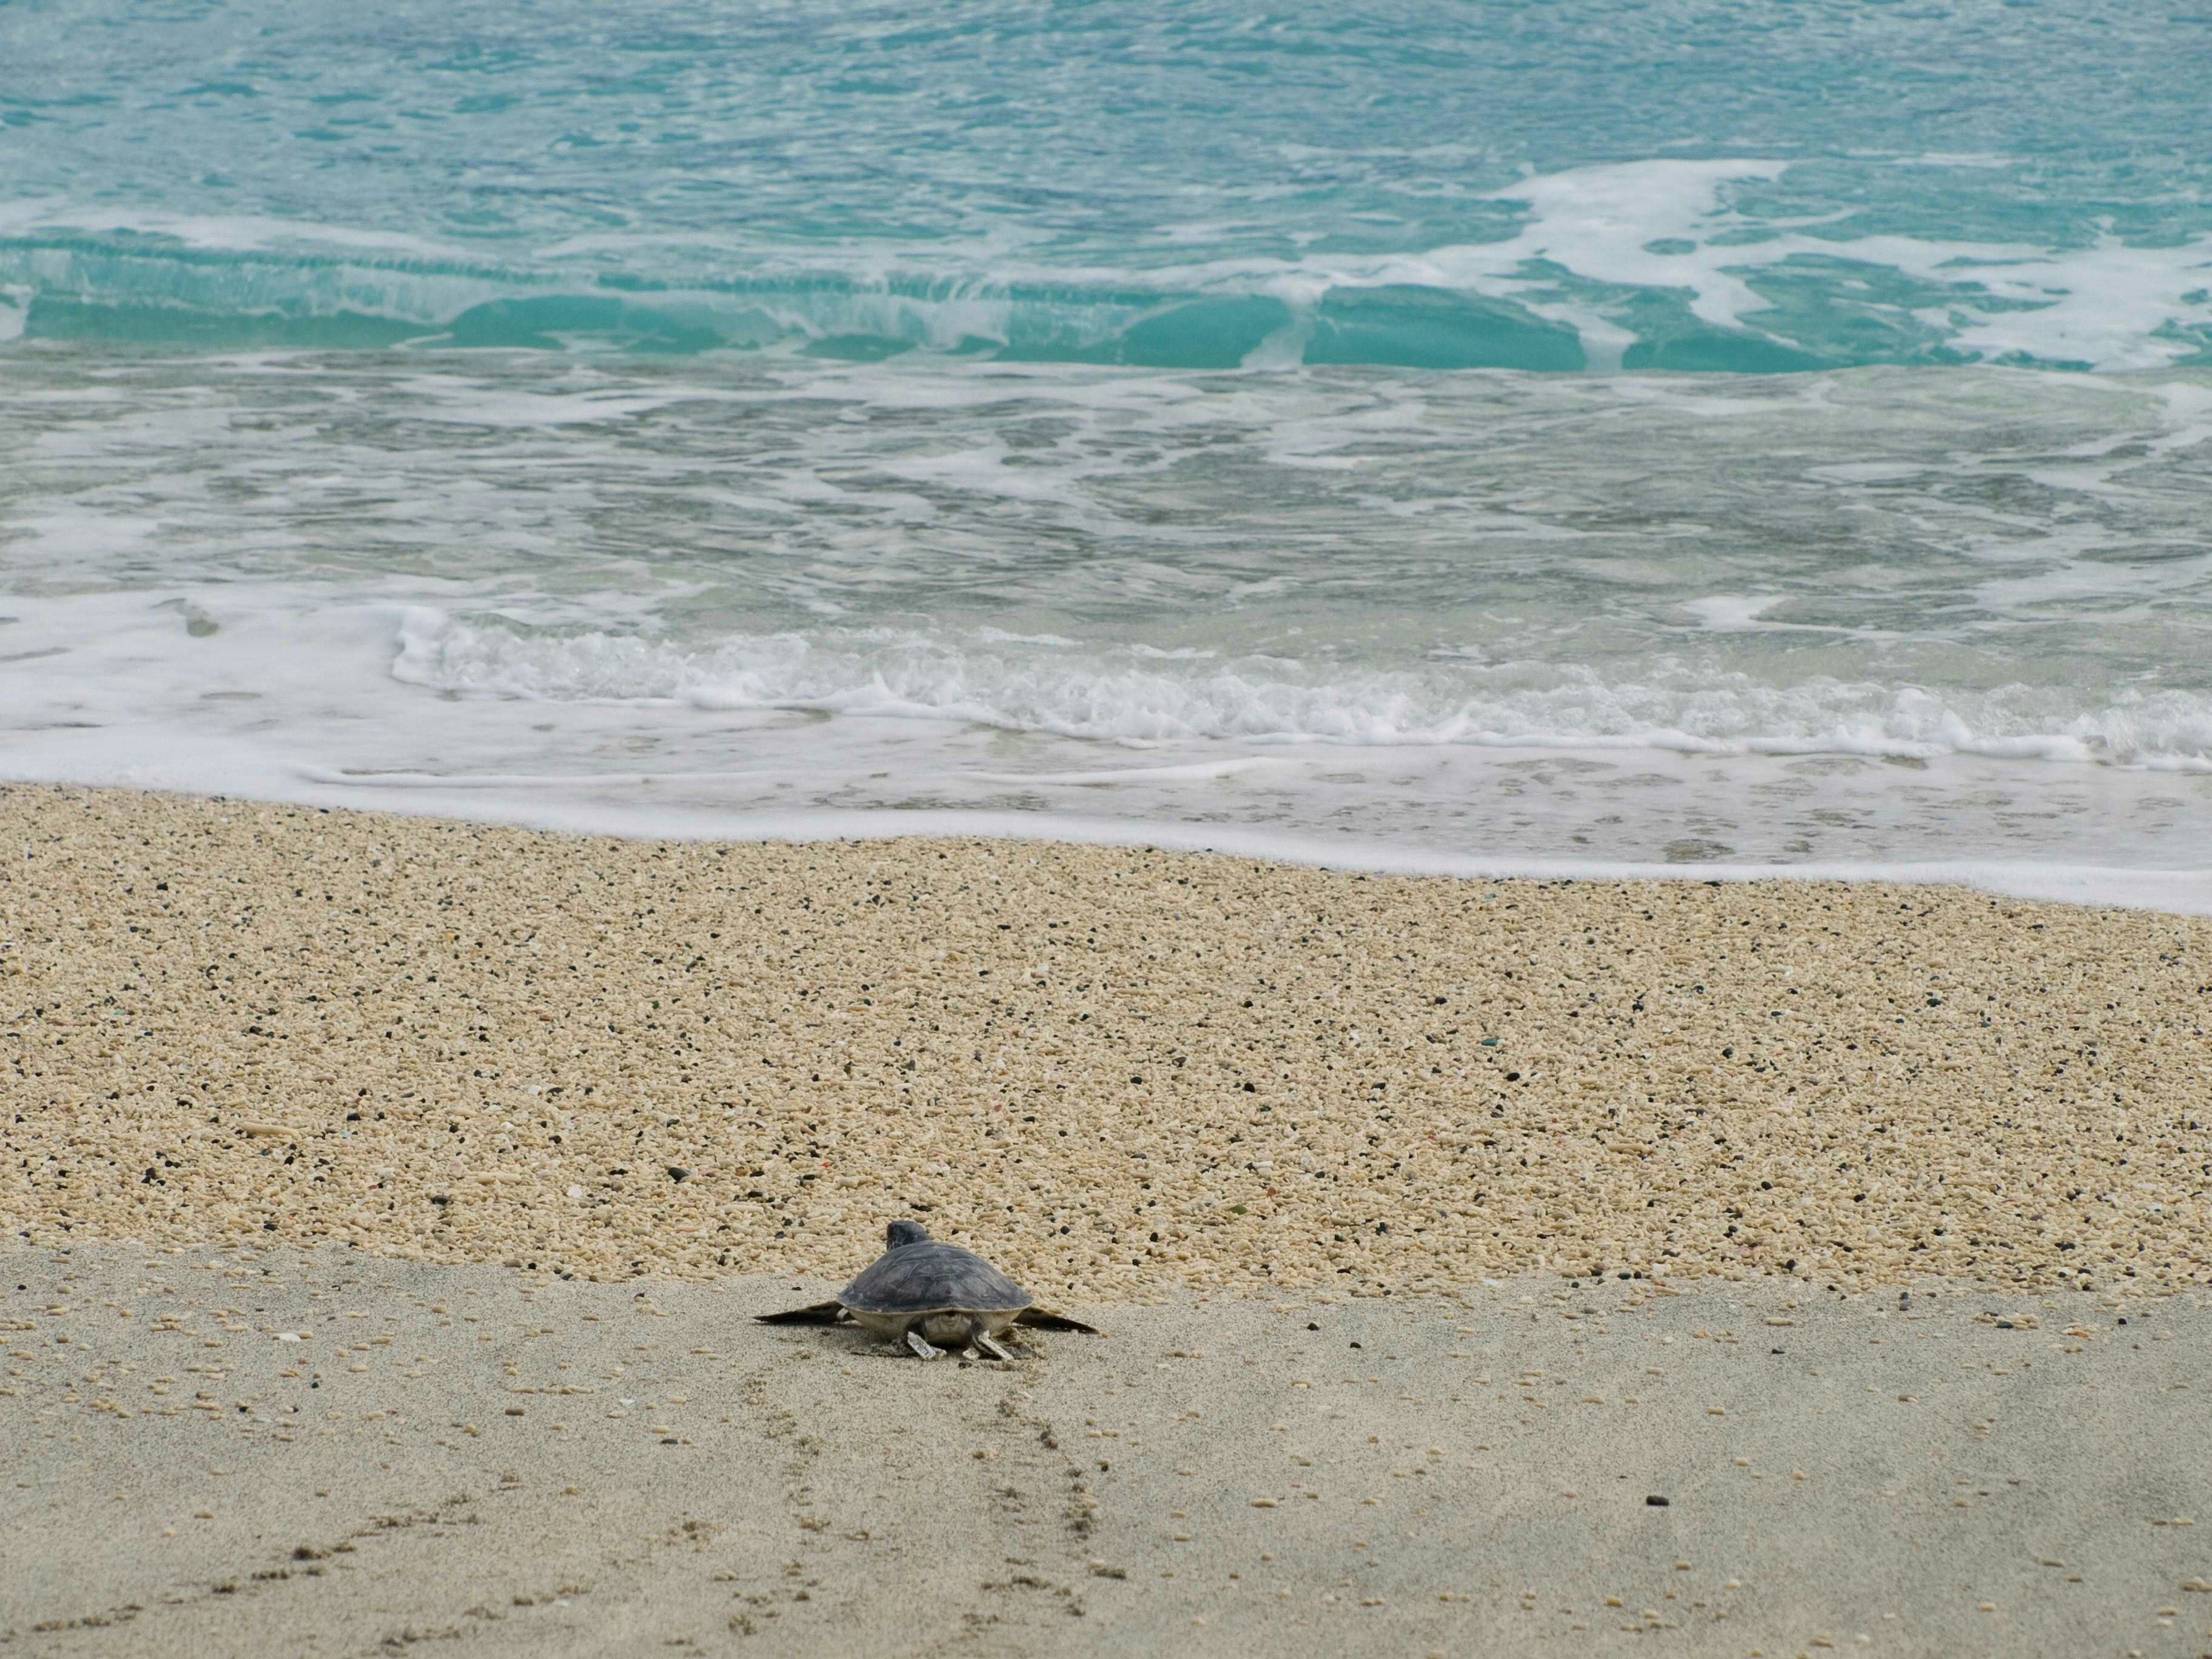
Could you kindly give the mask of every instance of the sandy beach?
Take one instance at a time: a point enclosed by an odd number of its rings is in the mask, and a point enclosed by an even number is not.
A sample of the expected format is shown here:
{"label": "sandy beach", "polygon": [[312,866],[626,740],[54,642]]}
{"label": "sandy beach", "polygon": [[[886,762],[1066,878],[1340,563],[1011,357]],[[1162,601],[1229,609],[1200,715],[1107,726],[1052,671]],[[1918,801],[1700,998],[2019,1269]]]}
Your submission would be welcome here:
{"label": "sandy beach", "polygon": [[0,1659],[635,1659],[673,1654],[994,1659],[2212,1658],[2212,10],[2080,5],[1020,4],[0,3]]}
{"label": "sandy beach", "polygon": [[1477,883],[1395,878],[1125,849],[982,842],[710,844],[589,840],[461,823],[118,793],[10,787],[0,795],[8,843],[25,849],[0,888],[9,1116],[0,1211],[18,1238],[321,1243],[590,1277],[848,1272],[893,1213],[925,1212],[939,1237],[980,1243],[1039,1295],[1118,1303],[1184,1290],[1411,1294],[1527,1269],[1680,1277],[1783,1273],[1852,1287],[1934,1273],[2142,1291],[2204,1281],[2212,924],[2144,912],[2038,905],[1961,889],[1763,884]]}
{"label": "sandy beach", "polygon": [[0,1423],[15,1453],[0,1513],[0,1645],[33,1655],[380,1654],[459,1640],[482,1653],[1212,1653],[1814,1655],[2199,1654],[2212,1645],[2212,1429],[2201,1408],[2212,1317],[2195,1294],[2150,1303],[1943,1285],[1851,1298],[1778,1279],[1682,1291],[1528,1277],[1450,1297],[1201,1301],[1091,1309],[1108,1336],[1047,1335],[1012,1366],[905,1360],[847,1333],[767,1328],[746,1316],[832,1286],[762,1275],[617,1285],[323,1250],[82,1246],[0,1255],[15,1343]]}
{"label": "sandy beach", "polygon": [[[904,1646],[917,1651],[1249,1650],[1261,1641],[1372,1652],[1583,1651],[1662,1638],[1684,1652],[2200,1651],[2204,1428],[2185,1403],[2203,1368],[2212,924],[1929,887],[1423,881],[1132,849],[968,841],[782,844],[623,842],[185,797],[13,787],[1,794],[0,1030],[9,1331],[6,1642],[33,1652],[364,1651],[452,1632],[532,1653]],[[757,1327],[745,1315],[835,1290],[911,1213],[1110,1334],[1048,1336],[1013,1367],[897,1363],[848,1335]]]}

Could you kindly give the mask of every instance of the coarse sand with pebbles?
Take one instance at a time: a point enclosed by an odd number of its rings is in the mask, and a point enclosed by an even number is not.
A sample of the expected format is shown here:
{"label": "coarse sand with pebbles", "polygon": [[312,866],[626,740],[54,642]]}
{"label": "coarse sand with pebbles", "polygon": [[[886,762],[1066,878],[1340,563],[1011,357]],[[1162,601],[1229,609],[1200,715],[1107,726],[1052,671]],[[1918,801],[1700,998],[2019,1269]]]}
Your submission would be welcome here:
{"label": "coarse sand with pebbles", "polygon": [[1789,1273],[1849,1289],[1936,1275],[2150,1291],[2205,1281],[2212,1165],[2212,924],[2155,914],[2035,904],[1965,890],[1867,884],[1467,881],[1386,878],[1152,851],[966,840],[786,844],[629,842],[173,796],[25,787],[0,791],[9,856],[0,875],[0,1218],[21,1238],[351,1245],[433,1261],[501,1261],[586,1279],[768,1272],[840,1279],[874,1255],[887,1218],[922,1212],[936,1235],[978,1247],[1041,1297],[1098,1305],[1200,1289],[1412,1293],[1533,1269],[1687,1278]]}

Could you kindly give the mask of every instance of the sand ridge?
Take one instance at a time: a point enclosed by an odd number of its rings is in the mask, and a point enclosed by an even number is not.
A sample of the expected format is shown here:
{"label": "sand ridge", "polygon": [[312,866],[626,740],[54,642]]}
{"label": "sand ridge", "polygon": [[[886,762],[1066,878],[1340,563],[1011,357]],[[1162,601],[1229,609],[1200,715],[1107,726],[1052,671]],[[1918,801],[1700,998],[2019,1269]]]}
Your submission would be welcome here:
{"label": "sand ridge", "polygon": [[1041,1297],[1110,1304],[1194,1288],[1420,1292],[1529,1269],[1688,1278],[1784,1272],[1852,1287],[1931,1273],[2142,1290],[2203,1281],[2212,1160],[2212,924],[2148,913],[2040,905],[1962,890],[1872,885],[1479,882],[1386,878],[1133,849],[973,841],[792,844],[614,842],[453,823],[121,792],[8,787],[0,805],[11,857],[0,874],[0,1218],[21,1237],[341,1243],[434,1261],[501,1261],[581,1277],[851,1271],[893,1213],[923,1212],[938,1236],[977,1245]]}

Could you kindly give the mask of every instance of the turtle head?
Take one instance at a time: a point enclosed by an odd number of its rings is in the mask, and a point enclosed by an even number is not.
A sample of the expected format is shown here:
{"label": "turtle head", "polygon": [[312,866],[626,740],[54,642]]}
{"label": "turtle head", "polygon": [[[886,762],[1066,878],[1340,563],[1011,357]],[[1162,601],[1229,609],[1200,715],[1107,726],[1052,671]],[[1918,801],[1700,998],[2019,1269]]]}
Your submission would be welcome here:
{"label": "turtle head", "polygon": [[886,1230],[886,1249],[896,1249],[904,1246],[927,1241],[930,1236],[921,1223],[910,1219],[898,1219],[889,1224]]}

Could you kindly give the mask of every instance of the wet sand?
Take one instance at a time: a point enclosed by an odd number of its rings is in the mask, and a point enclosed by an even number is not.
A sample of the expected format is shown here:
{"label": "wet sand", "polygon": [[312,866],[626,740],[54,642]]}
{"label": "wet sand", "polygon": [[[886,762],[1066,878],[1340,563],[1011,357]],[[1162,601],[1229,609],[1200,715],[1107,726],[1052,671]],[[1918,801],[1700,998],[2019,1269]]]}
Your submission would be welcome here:
{"label": "wet sand", "polygon": [[0,1255],[13,1345],[0,1421],[13,1455],[0,1502],[0,1645],[38,1655],[374,1654],[455,1638],[487,1654],[1256,1652],[1813,1654],[2198,1654],[2212,1644],[2212,1419],[2202,1408],[2212,1327],[2203,1300],[2019,1295],[1942,1283],[1854,1298],[1771,1280],[1662,1294],[1637,1282],[1523,1279],[1447,1297],[1091,1308],[1108,1336],[1047,1335],[1012,1366],[902,1358],[851,1334],[762,1327],[747,1316],[823,1290],[805,1279],[592,1285],[493,1267],[375,1261],[348,1249],[146,1252],[100,1244]]}

